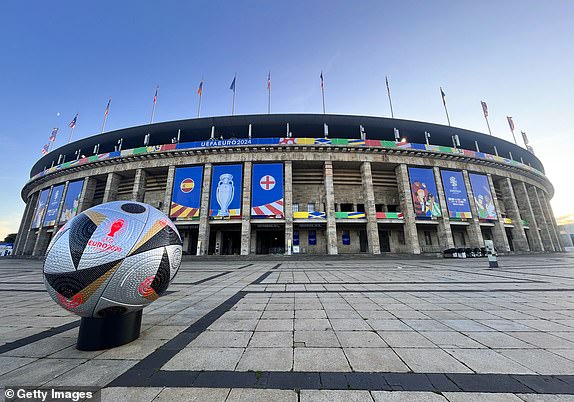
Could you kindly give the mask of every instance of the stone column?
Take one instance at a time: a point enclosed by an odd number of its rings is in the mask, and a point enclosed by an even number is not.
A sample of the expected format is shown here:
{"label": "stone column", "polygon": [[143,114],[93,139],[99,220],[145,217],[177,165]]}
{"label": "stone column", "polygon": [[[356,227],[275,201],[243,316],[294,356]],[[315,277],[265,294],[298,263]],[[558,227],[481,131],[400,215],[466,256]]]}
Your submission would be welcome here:
{"label": "stone column", "polygon": [[538,223],[538,227],[542,228],[541,236],[542,234],[542,242],[546,251],[557,251],[554,247],[554,240],[552,237],[552,232],[550,229],[548,218],[544,212],[544,208],[538,196],[538,191],[535,186],[530,186],[528,193],[533,208],[534,214],[536,218]]}
{"label": "stone column", "polygon": [[31,222],[37,201],[38,193],[28,196],[28,201],[25,208],[20,227],[17,236],[16,243],[14,247],[14,255],[23,255],[23,252],[30,229]]}
{"label": "stone column", "polygon": [[379,238],[374,195],[372,173],[370,162],[363,162],[361,165],[361,171],[363,195],[365,209],[367,220],[367,236],[369,251],[372,254],[379,254],[381,253],[380,249]]}
{"label": "stone column", "polygon": [[[533,211],[526,186],[524,182],[518,182],[512,185],[512,187],[516,196],[515,200],[517,201],[520,208],[521,214],[527,220],[530,229],[529,231],[531,243],[530,247],[532,251],[545,251],[545,247],[542,241],[541,234],[539,230],[538,222]],[[506,179],[511,183],[510,179]]]}
{"label": "stone column", "polygon": [[555,248],[557,248],[557,251],[564,251],[560,239],[560,235],[554,214],[546,193],[542,190],[539,190],[538,193],[541,198],[541,201],[548,217],[548,221],[554,233],[556,239],[555,244]]}
{"label": "stone column", "polygon": [[437,200],[440,204],[441,212],[442,217],[439,220],[438,231],[439,241],[441,246],[445,249],[454,248],[454,242],[450,225],[450,218],[443,186],[439,167],[434,167],[433,169],[437,191]]}
{"label": "stone column", "polygon": [[212,167],[211,163],[205,163],[203,171],[203,179],[200,208],[199,224],[198,237],[198,241],[201,242],[200,251],[199,255],[203,255],[207,254],[209,237],[209,202],[211,183],[211,177]]}
{"label": "stone column", "polygon": [[[487,177],[493,202],[497,213],[497,220],[496,220],[493,232],[494,240],[495,247],[499,250],[507,250],[509,253],[510,249],[509,242],[507,237],[503,219],[500,213],[501,210],[500,207],[492,179],[491,174],[487,174]],[[525,236],[523,240],[526,240]]]}
{"label": "stone column", "polygon": [[[462,170],[463,178],[465,186],[467,190],[468,199],[471,212],[472,216],[470,223],[468,227],[468,232],[470,240],[470,244],[471,248],[480,247],[484,247],[484,241],[477,212],[476,204],[470,183],[469,175],[467,170]],[[506,247],[504,250],[507,251]]]}
{"label": "stone column", "polygon": [[[146,186],[146,182],[147,174],[145,170],[139,167],[136,171],[132,193],[131,201],[143,202],[144,200]],[[168,202],[164,202],[164,207],[169,204],[169,200]],[[169,182],[169,170],[168,172],[168,184]],[[167,189],[167,184],[166,187]],[[168,210],[169,212],[169,207]]]}
{"label": "stone column", "polygon": [[96,179],[89,177],[85,177],[79,201],[78,206],[78,214],[90,208],[92,205],[93,200],[97,183]]}
{"label": "stone column", "polygon": [[[519,207],[517,203],[513,187],[509,178],[504,178],[499,181],[500,185],[500,188],[508,217],[512,220],[514,227],[511,229],[513,238],[514,251],[530,251],[530,246],[527,239]],[[505,230],[502,215],[498,218],[502,223],[503,230]],[[501,210],[495,203],[499,216]],[[493,192],[493,197],[496,197],[495,192]],[[492,180],[489,174],[489,182]]]}
{"label": "stone column", "polygon": [[326,209],[327,225],[326,231],[327,239],[327,250],[328,254],[338,254],[337,245],[337,236],[335,215],[334,200],[333,166],[331,161],[324,161],[324,174],[325,196],[326,200],[325,205]]}
{"label": "stone column", "polygon": [[293,195],[292,190],[292,161],[284,161],[284,203],[285,225],[285,253],[288,249],[289,240],[293,246],[293,214],[292,199]]}
{"label": "stone column", "polygon": [[243,191],[242,195],[241,226],[241,255],[250,255],[250,241],[251,227],[250,223],[251,211],[251,192],[252,170],[252,162],[246,161],[243,165]]}
{"label": "stone column", "polygon": [[411,250],[413,254],[421,254],[421,249],[419,243],[412,198],[407,166],[406,164],[400,164],[395,169],[397,180],[400,203],[404,218],[404,232],[406,245]]}
{"label": "stone column", "polygon": [[166,188],[164,196],[164,200],[162,210],[163,213],[169,216],[171,205],[171,198],[173,189],[173,185],[175,174],[175,165],[170,165],[168,169],[168,173],[166,181]]}
{"label": "stone column", "polygon": [[109,202],[117,200],[117,197],[120,180],[120,175],[116,173],[110,172],[107,177],[106,185],[102,202],[103,203]]}

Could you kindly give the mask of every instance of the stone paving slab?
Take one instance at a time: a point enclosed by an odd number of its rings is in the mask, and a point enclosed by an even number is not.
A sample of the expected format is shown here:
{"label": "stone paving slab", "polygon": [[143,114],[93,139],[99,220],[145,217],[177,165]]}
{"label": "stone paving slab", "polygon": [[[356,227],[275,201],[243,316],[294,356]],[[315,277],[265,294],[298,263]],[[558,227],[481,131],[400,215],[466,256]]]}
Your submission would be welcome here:
{"label": "stone paving slab", "polygon": [[144,310],[141,338],[127,345],[104,351],[82,352],[75,349],[78,318],[55,305],[43,290],[40,261],[0,260],[0,274],[8,275],[0,285],[5,301],[0,311],[0,385],[104,385],[103,400],[220,400],[224,401],[259,400],[311,401],[318,400],[499,401],[574,400],[574,256],[559,253],[550,259],[545,255],[502,257],[500,270],[487,269],[482,259],[452,260],[433,259],[299,260],[257,261],[186,260],[168,293]]}

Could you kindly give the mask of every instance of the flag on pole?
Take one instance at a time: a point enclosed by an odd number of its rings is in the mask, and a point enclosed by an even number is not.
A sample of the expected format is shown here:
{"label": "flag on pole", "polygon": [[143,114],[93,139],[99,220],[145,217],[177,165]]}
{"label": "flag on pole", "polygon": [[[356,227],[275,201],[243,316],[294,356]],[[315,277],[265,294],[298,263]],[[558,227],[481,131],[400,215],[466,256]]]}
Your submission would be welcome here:
{"label": "flag on pole", "polygon": [[43,146],[41,151],[43,155],[47,155],[48,153],[48,151],[50,143],[47,143],[47,144]]}
{"label": "flag on pole", "polygon": [[55,141],[58,130],[58,128],[53,128],[51,135],[49,139],[49,141],[53,142]]}
{"label": "flag on pole", "polygon": [[153,104],[156,104],[157,100],[158,92],[159,87],[157,85],[153,100]]}
{"label": "flag on pole", "polygon": [[482,101],[481,100],[481,104],[483,111],[485,119],[487,116],[488,118],[488,108],[486,102]]}
{"label": "flag on pole", "polygon": [[508,116],[507,117],[508,123],[510,128],[512,132],[514,131],[515,127],[512,117]]}
{"label": "flag on pole", "polygon": [[77,121],[78,114],[77,112],[73,119],[69,124],[69,127],[73,129],[75,128]]}
{"label": "flag on pole", "polygon": [[203,84],[203,78],[200,83],[198,88],[197,93],[200,96],[202,96]]}
{"label": "flag on pole", "polygon": [[105,116],[108,116],[109,112],[109,108],[111,103],[111,97],[110,97],[105,110]]}
{"label": "flag on pole", "polygon": [[525,146],[528,148],[529,143],[527,135],[524,131],[521,131],[521,132]]}
{"label": "flag on pole", "polygon": [[267,89],[270,90],[271,88],[270,71],[268,74],[267,87]]}
{"label": "flag on pole", "polygon": [[446,95],[443,90],[441,86],[440,88],[441,96],[442,98],[443,104],[446,108],[446,98],[445,100]]}
{"label": "flag on pole", "polygon": [[234,76],[234,78],[231,84],[229,89],[233,91],[235,94],[236,80],[236,76]]}
{"label": "flag on pole", "polygon": [[324,79],[322,71],[321,72],[320,76],[321,82],[321,88],[324,89]]}

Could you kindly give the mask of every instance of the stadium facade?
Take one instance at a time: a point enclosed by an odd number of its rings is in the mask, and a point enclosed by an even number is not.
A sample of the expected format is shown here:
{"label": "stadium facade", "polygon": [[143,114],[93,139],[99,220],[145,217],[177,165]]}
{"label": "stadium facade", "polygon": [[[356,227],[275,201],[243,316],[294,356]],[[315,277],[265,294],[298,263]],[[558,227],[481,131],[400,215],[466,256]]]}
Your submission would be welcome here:
{"label": "stadium facade", "polygon": [[43,256],[52,237],[62,225],[81,211],[108,201],[130,200],[148,203],[169,215],[183,236],[185,254],[247,254],[439,253],[446,249],[483,247],[485,239],[491,239],[500,253],[560,251],[559,233],[550,203],[554,190],[544,173],[543,165],[534,154],[514,144],[486,134],[431,123],[373,117],[333,115],[285,114],[214,117],[167,122],[118,130],[82,139],[63,146],[42,157],[32,168],[31,178],[20,193],[26,205],[14,249],[16,255]]}

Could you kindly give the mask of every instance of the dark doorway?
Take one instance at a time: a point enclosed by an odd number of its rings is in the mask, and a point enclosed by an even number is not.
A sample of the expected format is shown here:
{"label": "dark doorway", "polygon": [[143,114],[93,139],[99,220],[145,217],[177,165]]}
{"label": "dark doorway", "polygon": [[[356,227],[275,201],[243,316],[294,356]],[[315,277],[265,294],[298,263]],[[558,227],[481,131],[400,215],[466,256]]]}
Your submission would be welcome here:
{"label": "dark doorway", "polygon": [[366,230],[360,230],[359,233],[359,237],[360,251],[363,252],[367,252],[368,247],[368,243],[367,234]]}
{"label": "dark doorway", "polygon": [[[210,231],[209,254],[232,255],[239,255],[241,248],[241,234],[240,230],[217,230],[213,227]],[[219,243],[217,240],[217,233],[221,231],[221,240]]]}
{"label": "dark doorway", "polygon": [[285,250],[284,251],[285,241],[285,234],[283,230],[275,230],[271,231],[261,230],[257,230],[257,237],[256,254],[283,254]]}
{"label": "dark doorway", "polygon": [[486,227],[482,226],[481,229],[482,235],[484,240],[493,240],[493,236],[491,227]]}
{"label": "dark doorway", "polygon": [[179,229],[180,234],[184,242],[183,255],[196,255],[197,250],[198,236],[198,228],[190,228],[188,229]]}
{"label": "dark doorway", "polygon": [[386,231],[379,231],[379,237],[380,251],[383,252],[390,252],[390,243],[389,232],[385,230]]}
{"label": "dark doorway", "polygon": [[511,228],[505,228],[505,230],[507,237],[509,245],[510,251],[513,252],[514,252],[514,248],[512,231]]}

